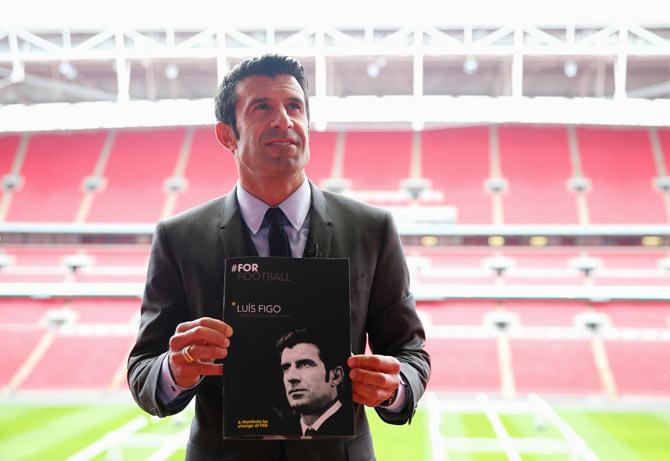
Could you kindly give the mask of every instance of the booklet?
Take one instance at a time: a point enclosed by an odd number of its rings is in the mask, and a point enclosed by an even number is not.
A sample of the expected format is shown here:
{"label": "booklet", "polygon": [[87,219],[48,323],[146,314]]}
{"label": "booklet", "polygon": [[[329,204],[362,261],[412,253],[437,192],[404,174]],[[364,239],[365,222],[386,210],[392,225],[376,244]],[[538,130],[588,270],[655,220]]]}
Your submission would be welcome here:
{"label": "booklet", "polygon": [[320,438],[354,438],[352,387],[346,360],[351,354],[349,272],[349,259],[337,259],[261,257],[239,257],[226,259],[223,318],[234,330],[227,356],[224,360],[223,391],[223,438],[309,439]]}

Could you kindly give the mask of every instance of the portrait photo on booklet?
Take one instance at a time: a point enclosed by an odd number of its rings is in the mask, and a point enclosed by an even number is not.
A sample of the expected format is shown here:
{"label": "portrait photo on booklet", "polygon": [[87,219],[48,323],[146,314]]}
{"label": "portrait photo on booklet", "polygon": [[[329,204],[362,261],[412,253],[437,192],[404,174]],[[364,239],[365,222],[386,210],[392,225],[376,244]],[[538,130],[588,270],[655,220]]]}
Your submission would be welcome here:
{"label": "portrait photo on booklet", "polygon": [[242,257],[226,259],[223,320],[233,328],[235,341],[229,349],[225,362],[223,381],[223,438],[260,438],[279,439],[350,438],[354,437],[352,387],[346,360],[351,354],[349,272],[349,261],[345,259]]}

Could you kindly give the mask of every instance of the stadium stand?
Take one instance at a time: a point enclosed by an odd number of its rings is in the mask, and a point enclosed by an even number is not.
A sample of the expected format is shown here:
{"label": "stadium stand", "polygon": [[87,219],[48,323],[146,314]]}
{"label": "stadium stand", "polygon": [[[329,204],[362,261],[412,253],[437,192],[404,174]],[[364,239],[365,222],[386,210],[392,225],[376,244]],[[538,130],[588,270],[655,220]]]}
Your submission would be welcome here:
{"label": "stadium stand", "polygon": [[618,302],[598,303],[593,304],[595,309],[607,315],[613,326],[619,327],[640,328],[650,328],[661,329],[670,327],[670,304],[662,302],[640,301],[616,301]]}
{"label": "stadium stand", "polygon": [[140,303],[140,299],[100,299],[94,298],[90,299],[82,298],[64,302],[63,307],[74,312],[76,323],[84,325],[93,324],[134,324],[138,317]]}
{"label": "stadium stand", "polygon": [[0,174],[3,177],[11,173],[12,168],[21,139],[21,136],[17,135],[0,135]]}
{"label": "stadium stand", "polygon": [[74,275],[74,280],[78,282],[136,282],[140,283],[145,280],[149,249],[144,246],[127,246],[123,247],[114,247],[90,249],[86,250],[80,253],[90,261],[90,265],[80,268]]}
{"label": "stadium stand", "polygon": [[584,302],[579,302],[548,300],[517,300],[513,301],[504,301],[503,308],[517,315],[522,326],[547,326],[570,327],[575,326],[575,321],[576,315],[588,309],[588,306]]}
{"label": "stadium stand", "polygon": [[666,342],[631,340],[611,340],[604,343],[619,394],[648,395],[670,395],[670,370],[667,366],[670,361],[670,343]]}
{"label": "stadium stand", "polygon": [[184,188],[178,195],[175,212],[180,212],[226,193],[231,190],[236,181],[237,173],[232,153],[221,148],[215,136],[214,130],[210,127],[196,129],[193,138],[193,142],[189,151],[187,164],[184,174],[186,182]]}
{"label": "stadium stand", "polygon": [[590,179],[592,185],[587,195],[591,224],[668,223],[663,206],[662,195],[653,188],[653,178],[658,176],[649,140],[648,130],[639,129],[612,129],[581,127],[577,130],[580,157],[584,175]]}
{"label": "stadium stand", "polygon": [[670,129],[662,129],[657,131],[662,152],[663,164],[665,168],[665,171],[659,172],[668,175],[670,166]]}
{"label": "stadium stand", "polygon": [[166,198],[165,181],[172,176],[184,138],[184,129],[125,130],[117,133],[104,173],[107,186],[97,194],[85,222],[118,222],[127,223],[131,222],[150,223],[156,222],[160,218]]}
{"label": "stadium stand", "polygon": [[412,132],[366,132],[352,131],[346,133],[343,157],[343,177],[350,180],[353,190],[368,191],[382,191],[391,192],[399,190],[402,179],[410,177],[410,165],[412,150]]}
{"label": "stadium stand", "polygon": [[422,176],[430,180],[433,189],[444,192],[444,204],[457,207],[459,224],[492,224],[492,208],[491,201],[483,184],[489,176],[489,150],[488,131],[486,127],[470,127],[426,131],[422,133],[421,164]]}
{"label": "stadium stand", "polygon": [[344,135],[337,132],[318,132],[314,131],[310,133],[310,161],[307,167],[307,174],[314,183],[318,185],[323,185],[326,180],[333,178],[333,169],[338,137],[344,138]]}
{"label": "stadium stand", "polygon": [[[430,191],[442,204],[458,208],[457,224],[494,224],[496,201],[502,200],[502,224],[536,224],[540,226],[587,224],[577,219],[576,193],[566,185],[579,172],[573,163],[575,157],[592,185],[586,196],[593,224],[667,223],[660,193],[651,185],[664,170],[655,166],[646,131],[579,127],[574,131],[579,152],[570,152],[570,131],[562,127],[482,126],[407,132],[311,132],[310,178],[322,186],[332,179],[346,180],[353,196],[381,203],[421,206],[426,198],[413,201],[402,190],[403,179],[427,179]],[[448,299],[438,301],[419,301],[420,311],[428,327],[428,350],[436,357],[430,389],[449,392],[544,392],[554,394],[668,395],[668,375],[655,371],[667,365],[670,305],[667,301],[522,299]],[[7,222],[150,223],[229,191],[237,178],[232,155],[218,146],[209,127],[37,134],[0,137],[0,172],[5,176],[18,171],[24,185],[11,192],[3,191]],[[118,389],[124,385],[119,374],[136,328],[139,298],[92,296],[45,299],[1,298],[0,345],[10,352],[0,365],[0,387],[9,390],[45,390]],[[663,264],[670,254],[665,248],[590,246],[515,246],[461,245],[452,242],[448,245],[406,245],[413,289],[424,285],[481,287],[502,286],[609,287],[670,286],[670,271]],[[126,282],[142,287],[150,251],[147,240],[127,244],[91,243],[75,244],[66,242],[0,244],[0,284],[7,286],[15,282],[96,285]],[[67,374],[64,367],[76,354],[83,367],[96,370],[92,374]],[[670,160],[670,130],[657,131],[666,165]],[[86,179],[98,175],[104,178],[101,189],[85,190]],[[506,184],[500,191],[487,190],[486,183],[494,177]],[[585,257],[597,262],[587,274],[576,262]],[[583,315],[601,314],[604,324],[590,325]],[[594,344],[604,344],[604,358],[596,353]],[[611,371],[612,385],[605,377]]]}
{"label": "stadium stand", "polygon": [[508,224],[576,224],[578,220],[575,196],[567,188],[568,180],[572,175],[566,128],[559,127],[544,128],[538,127],[502,126],[498,131],[499,149],[502,175],[508,181],[509,187],[504,193],[504,222]]}
{"label": "stadium stand", "polygon": [[433,339],[429,338],[425,347],[432,357],[440,357],[440,361],[433,361],[431,379],[429,383],[429,389],[456,392],[471,392],[475,389],[484,392],[498,392],[500,388],[500,376],[498,368],[498,353],[495,339]]}
{"label": "stadium stand", "polygon": [[93,171],[98,155],[102,149],[105,138],[105,132],[77,132],[69,133],[31,135],[19,175],[23,178],[22,187],[14,193],[7,216],[7,222],[53,222],[74,221],[84,193],[83,183],[86,177]]}
{"label": "stadium stand", "polygon": [[26,298],[4,298],[2,301],[2,325],[8,327],[14,325],[22,326],[26,328],[35,328],[47,311],[58,308],[62,305],[62,301],[58,299],[46,299],[38,300]]}
{"label": "stadium stand", "polygon": [[584,339],[574,340],[512,339],[511,344],[511,353],[516,389],[520,392],[566,393],[581,394],[603,394],[603,388],[600,382],[589,341]]}
{"label": "stadium stand", "polygon": [[12,379],[26,361],[31,353],[36,347],[40,340],[44,336],[44,332],[39,330],[27,331],[8,331],[3,329],[0,339],[0,345],[6,352],[2,360],[0,368],[0,386],[5,387],[9,385]]}
{"label": "stadium stand", "polygon": [[0,282],[11,282],[62,282],[68,273],[67,267],[62,264],[63,258],[67,255],[77,251],[74,247],[12,246],[3,248],[2,254],[6,255],[9,259],[10,264],[0,270]]}
{"label": "stadium stand", "polygon": [[483,300],[455,301],[428,302],[424,302],[419,304],[421,311],[431,325],[460,325],[479,326],[484,324],[484,315],[496,308],[495,301]]}
{"label": "stadium stand", "polygon": [[[22,388],[27,390],[46,389],[62,389],[77,390],[108,389],[114,381],[114,375],[124,363],[134,341],[134,336],[126,333],[121,335],[115,334],[104,335],[100,334],[77,335],[57,334],[49,347],[22,384]],[[73,367],[65,365],[77,362],[78,366]]]}

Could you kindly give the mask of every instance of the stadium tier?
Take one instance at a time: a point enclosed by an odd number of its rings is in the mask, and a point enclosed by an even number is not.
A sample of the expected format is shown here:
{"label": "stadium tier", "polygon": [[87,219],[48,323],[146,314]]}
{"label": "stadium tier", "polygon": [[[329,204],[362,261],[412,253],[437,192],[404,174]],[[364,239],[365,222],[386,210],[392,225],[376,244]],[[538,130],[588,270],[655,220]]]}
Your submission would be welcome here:
{"label": "stadium tier", "polygon": [[[56,334],[45,351],[41,355],[30,372],[21,384],[21,390],[105,390],[117,387],[124,381],[126,360],[131,347],[134,342],[134,336],[126,333],[121,335],[106,335],[98,334],[76,335]],[[77,367],[67,366],[73,363],[78,363]]]}
{"label": "stadium tier", "polygon": [[148,131],[121,131],[116,133],[108,160],[103,171],[106,185],[96,196],[85,221],[90,222],[155,222],[160,218],[166,198],[165,181],[172,177],[178,161],[185,134],[183,129],[159,129]]}
{"label": "stadium tier", "polygon": [[434,391],[469,392],[477,391],[486,392],[500,392],[500,375],[498,367],[498,353],[495,339],[435,339],[428,337],[425,349],[434,357],[440,357],[437,361],[433,360],[431,364],[432,370],[429,388]]}
{"label": "stadium tier", "polygon": [[604,303],[601,308],[596,304],[597,309],[607,315],[612,325],[623,327],[638,328],[651,328],[662,329],[670,327],[670,306],[668,303],[654,302],[641,302],[627,301],[625,302],[612,302]]}
{"label": "stadium tier", "polygon": [[0,269],[0,283],[19,282],[29,283],[36,282],[144,282],[149,252],[149,247],[144,245],[124,246],[69,245],[59,246],[28,246],[9,246],[2,248],[1,253],[6,259],[5,266]]}
{"label": "stadium tier", "polygon": [[660,148],[662,152],[661,158],[663,158],[665,167],[666,167],[666,171],[661,172],[667,175],[668,174],[667,169],[670,164],[670,129],[666,129],[662,130],[658,130],[658,135]]}
{"label": "stadium tier", "polygon": [[[501,307],[510,312],[517,315],[521,325],[528,326],[543,326],[570,327],[576,324],[577,315],[588,309],[584,302],[578,302],[547,300],[519,300],[517,301],[507,301],[501,303]],[[629,306],[628,310],[633,310]]]}
{"label": "stadium tier", "polygon": [[520,392],[560,393],[568,393],[585,395],[590,394],[600,394],[604,392],[593,356],[590,342],[586,339],[569,340],[521,339],[512,339],[510,343],[510,352],[516,389]]}
{"label": "stadium tier", "polygon": [[[538,285],[575,286],[594,285],[617,286],[666,286],[670,285],[670,271],[664,266],[669,252],[652,248],[630,247],[611,248],[587,247],[580,248],[558,247],[535,248],[529,247],[510,247],[498,250],[484,247],[435,247],[431,248],[407,247],[408,263],[415,284],[463,284],[488,285],[495,283],[510,285]],[[581,264],[585,257],[595,265],[586,274]]]}
{"label": "stadium tier", "polygon": [[[422,131],[369,131],[311,132],[310,178],[316,183],[374,203],[417,209],[427,204],[454,207],[456,224],[552,226],[602,224],[667,224],[670,201],[654,183],[666,174],[670,159],[670,130],[512,126],[475,126]],[[596,299],[495,298],[453,299],[447,294],[442,301],[420,301],[419,308],[427,326],[427,347],[434,357],[430,389],[456,393],[486,391],[508,395],[529,392],[578,395],[669,395],[670,379],[663,369],[670,359],[670,302]],[[9,223],[141,224],[154,222],[230,191],[237,177],[233,155],[218,144],[210,127],[184,127],[0,136],[0,169],[4,186],[0,209],[0,220]],[[9,391],[38,390],[122,390],[124,361],[136,332],[141,290],[146,274],[150,247],[146,239],[139,243],[3,243],[0,247],[0,286],[58,283],[68,287],[122,283],[138,287],[136,297],[97,296],[39,299],[8,297],[0,299],[0,347],[9,351],[1,360],[0,387]],[[670,286],[670,254],[665,247],[623,246],[479,246],[407,244],[405,248],[414,290],[427,286],[469,288],[471,293],[490,287],[575,289],[589,287],[645,289]],[[93,373],[68,374],[66,364],[76,359],[87,366]]]}
{"label": "stadium tier", "polygon": [[[667,251],[635,247],[611,249],[527,248],[507,248],[503,251],[484,247],[410,247],[406,248],[413,285],[484,285],[504,284],[510,286],[541,285],[564,286],[665,286],[670,285],[670,270],[662,266],[669,256]],[[17,282],[144,282],[150,248],[146,245],[8,245],[0,248],[0,255],[4,260],[0,273],[0,283]],[[586,255],[597,262],[587,277],[578,266],[579,259]],[[500,273],[497,261],[502,256],[510,266]]]}
{"label": "stadium tier", "polygon": [[566,128],[501,127],[498,131],[498,137],[501,175],[508,180],[508,189],[504,194],[504,222],[508,224],[578,224],[578,218],[575,193],[568,188],[568,181],[573,176]]}
{"label": "stadium tier", "polygon": [[[569,129],[562,127],[501,126],[438,129],[417,133],[398,131],[363,132],[355,131],[312,133],[310,175],[318,185],[334,180],[344,181],[348,194],[376,203],[407,205],[415,202],[405,187],[406,179],[422,181],[426,189],[419,192],[415,203],[436,203],[456,208],[458,224],[611,224],[666,224],[669,218],[662,191],[655,188],[653,180],[666,174],[668,130],[658,130],[661,155],[654,155],[649,129],[580,128],[574,130],[575,148],[571,148]],[[210,128],[159,128],[136,130],[13,135],[0,135],[0,171],[5,175],[4,203],[0,216],[6,222],[128,222],[149,223],[230,191],[237,175],[230,153],[218,145]],[[568,184],[582,177],[587,181],[585,213],[578,214],[578,192]]]}
{"label": "stadium tier", "polygon": [[647,130],[623,130],[592,128],[578,128],[577,135],[583,175],[591,180],[591,186],[587,196],[591,223],[596,224],[627,223],[668,223],[668,217],[664,209],[662,193],[653,188],[653,179],[661,174],[657,168]]}
{"label": "stadium tier", "polygon": [[18,135],[0,135],[0,174],[4,177],[12,172],[13,165],[15,158],[15,154],[18,151],[22,137]]}
{"label": "stadium tier", "polygon": [[488,130],[482,127],[427,131],[422,133],[421,166],[421,176],[430,180],[433,189],[444,192],[443,203],[455,206],[458,211],[458,222],[464,224],[489,224],[493,222],[491,199],[485,188],[485,181],[489,176],[490,167]]}
{"label": "stadium tier", "polygon": [[193,141],[188,152],[186,167],[183,173],[186,180],[184,187],[178,197],[175,212],[182,211],[207,201],[231,190],[236,181],[237,172],[232,153],[222,149],[215,136],[214,129],[210,128],[199,128],[194,130]]}
{"label": "stadium tier", "polygon": [[134,327],[138,318],[140,301],[136,299],[116,299],[94,298],[81,298],[71,300],[64,303],[61,308],[71,311],[77,323],[85,325],[118,324],[122,325],[127,324]]}
{"label": "stadium tier", "polygon": [[[344,159],[343,164],[343,177],[351,180],[353,190],[371,190],[394,191],[399,189],[401,181],[409,176],[412,150],[412,132],[364,132],[352,131],[345,134]],[[317,151],[312,155],[318,155]]]}
{"label": "stadium tier", "polygon": [[0,335],[0,344],[6,351],[1,363],[0,370],[0,385],[4,388],[9,388],[13,378],[21,369],[40,342],[41,338],[46,334],[43,331],[37,330],[35,331],[2,331],[2,335]]}
{"label": "stadium tier", "polygon": [[7,221],[32,222],[51,222],[74,221],[84,193],[84,179],[92,174],[105,140],[106,134],[101,132],[58,134],[46,134],[34,135],[29,138],[23,158],[19,157],[15,162],[21,162],[20,173],[23,183],[12,199],[7,215]]}
{"label": "stadium tier", "polygon": [[468,302],[452,301],[431,302],[433,303],[423,305],[425,309],[423,311],[431,325],[450,325],[473,326],[481,326],[484,322],[484,317],[486,313],[493,311],[496,307],[495,301],[483,300],[473,300]]}
{"label": "stadium tier", "polygon": [[[334,177],[334,160],[336,157],[336,151],[338,147],[338,133],[334,132],[316,132],[314,131],[310,133],[310,160],[306,169],[309,177],[317,184],[324,184],[324,182]],[[344,136],[339,136],[342,141]]]}
{"label": "stadium tier", "polygon": [[[670,303],[616,302],[588,303],[549,301],[504,301],[463,300],[419,303],[420,313],[427,327],[427,348],[434,358],[430,389],[438,391],[462,393],[483,391],[506,394],[533,392],[560,395],[645,395],[670,396],[670,377],[665,366],[670,358],[670,343],[665,332],[670,326]],[[109,299],[95,298],[35,300],[11,298],[1,302],[0,344],[6,352],[0,367],[0,386],[6,390],[101,390],[118,389],[123,384],[119,374],[137,328],[140,299]],[[587,312],[604,314],[607,320],[598,336],[578,320]],[[73,374],[66,365],[75,359],[91,365],[87,374]],[[496,325],[500,313],[512,314],[510,327],[502,329]]]}
{"label": "stadium tier", "polygon": [[670,361],[670,343],[659,344],[653,341],[618,340],[604,342],[615,381],[621,394],[651,395],[670,395],[670,370],[667,366]]}

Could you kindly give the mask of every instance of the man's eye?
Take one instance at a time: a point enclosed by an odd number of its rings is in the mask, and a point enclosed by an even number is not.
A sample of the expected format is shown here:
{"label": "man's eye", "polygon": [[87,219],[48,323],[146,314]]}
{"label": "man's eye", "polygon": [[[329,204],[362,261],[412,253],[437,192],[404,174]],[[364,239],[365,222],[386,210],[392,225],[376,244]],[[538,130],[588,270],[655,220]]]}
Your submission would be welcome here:
{"label": "man's eye", "polygon": [[292,110],[301,110],[302,106],[300,103],[289,103],[288,106],[289,109]]}
{"label": "man's eye", "polygon": [[266,103],[259,103],[256,107],[256,109],[265,110],[269,109],[269,105]]}

